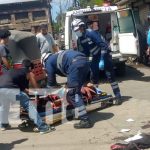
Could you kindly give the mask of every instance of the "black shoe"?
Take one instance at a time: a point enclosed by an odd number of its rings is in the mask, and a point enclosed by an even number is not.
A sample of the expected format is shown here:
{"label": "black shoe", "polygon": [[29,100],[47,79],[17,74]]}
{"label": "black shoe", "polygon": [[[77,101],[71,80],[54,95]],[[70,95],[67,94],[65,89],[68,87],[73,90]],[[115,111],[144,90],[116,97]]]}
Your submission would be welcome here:
{"label": "black shoe", "polygon": [[93,125],[90,120],[82,120],[78,123],[75,123],[74,126],[74,128],[78,129],[85,128],[89,128],[93,127]]}
{"label": "black shoe", "polygon": [[4,131],[11,128],[11,125],[9,124],[2,124],[0,125],[1,131]]}
{"label": "black shoe", "polygon": [[119,98],[116,97],[114,100],[114,104],[117,105],[121,105],[122,104],[122,100],[121,97]]}

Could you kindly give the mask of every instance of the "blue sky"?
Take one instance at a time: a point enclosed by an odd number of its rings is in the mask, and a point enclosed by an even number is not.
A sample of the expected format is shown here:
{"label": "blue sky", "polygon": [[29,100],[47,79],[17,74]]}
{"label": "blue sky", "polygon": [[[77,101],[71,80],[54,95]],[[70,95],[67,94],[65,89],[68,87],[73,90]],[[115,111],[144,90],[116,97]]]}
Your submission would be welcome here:
{"label": "blue sky", "polygon": [[74,0],[52,0],[51,4],[52,6],[52,18],[54,21],[57,15],[60,11],[60,7],[59,9],[60,3],[61,3],[62,8],[65,13],[66,9],[66,5],[68,7],[72,5],[72,1]]}

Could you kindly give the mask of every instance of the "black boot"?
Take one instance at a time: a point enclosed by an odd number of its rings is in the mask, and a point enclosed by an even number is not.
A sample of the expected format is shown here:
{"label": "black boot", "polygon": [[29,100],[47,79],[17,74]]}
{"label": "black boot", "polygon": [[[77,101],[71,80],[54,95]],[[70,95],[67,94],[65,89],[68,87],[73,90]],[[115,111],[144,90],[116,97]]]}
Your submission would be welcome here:
{"label": "black boot", "polygon": [[121,105],[122,104],[122,100],[121,97],[117,98],[117,96],[114,100],[114,104],[117,105]]}
{"label": "black boot", "polygon": [[85,128],[91,128],[93,125],[89,119],[85,120],[80,120],[80,122],[79,123],[75,123],[74,126],[74,128],[78,129]]}

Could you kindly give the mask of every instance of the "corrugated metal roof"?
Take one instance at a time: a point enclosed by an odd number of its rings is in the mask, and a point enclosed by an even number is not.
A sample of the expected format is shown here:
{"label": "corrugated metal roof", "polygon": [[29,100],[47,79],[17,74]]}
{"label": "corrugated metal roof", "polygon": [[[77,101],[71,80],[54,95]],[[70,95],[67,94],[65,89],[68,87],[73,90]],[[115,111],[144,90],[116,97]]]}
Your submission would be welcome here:
{"label": "corrugated metal roof", "polygon": [[38,0],[0,0],[0,5],[5,4],[18,3],[25,2],[36,1],[40,1]]}

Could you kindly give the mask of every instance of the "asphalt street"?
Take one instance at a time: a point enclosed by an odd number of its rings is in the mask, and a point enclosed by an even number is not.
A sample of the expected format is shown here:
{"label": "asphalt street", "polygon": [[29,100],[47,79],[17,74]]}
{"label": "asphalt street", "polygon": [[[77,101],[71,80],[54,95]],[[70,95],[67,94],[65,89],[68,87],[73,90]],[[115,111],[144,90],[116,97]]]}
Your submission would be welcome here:
{"label": "asphalt street", "polygon": [[[110,150],[111,145],[119,142],[123,143],[125,139],[131,137],[139,132],[150,134],[150,72],[150,68],[145,67],[140,65],[138,66],[127,66],[127,72],[125,77],[117,77],[124,101],[122,105],[118,106],[113,106],[100,110],[93,111],[89,114],[91,118],[94,123],[94,127],[90,129],[80,129],[78,130],[73,128],[73,123],[77,121],[70,121],[63,124],[56,124],[56,131],[43,135],[38,134],[40,133],[27,132],[23,132],[17,129],[17,122],[11,122],[13,128],[9,130],[5,131],[0,131],[0,150]],[[101,89],[111,94],[112,92],[110,85],[103,81],[99,86]],[[123,129],[130,129],[130,132],[121,133],[120,130]],[[58,79],[60,83],[65,81],[65,79],[59,77]],[[133,119],[133,122],[127,122],[126,119]],[[13,111],[13,108],[10,109]]]}

